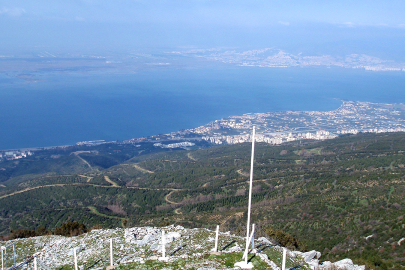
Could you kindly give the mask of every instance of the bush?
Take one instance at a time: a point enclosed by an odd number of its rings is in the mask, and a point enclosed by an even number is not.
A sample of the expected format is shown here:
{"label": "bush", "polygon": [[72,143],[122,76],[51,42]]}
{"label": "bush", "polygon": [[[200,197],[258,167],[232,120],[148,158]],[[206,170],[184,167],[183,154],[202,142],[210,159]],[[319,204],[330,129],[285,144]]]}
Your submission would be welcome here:
{"label": "bush", "polygon": [[70,236],[77,236],[87,232],[88,231],[85,225],[81,223],[75,222],[66,222],[68,223],[63,223],[61,227],[55,229],[54,232],[55,235]]}
{"label": "bush", "polygon": [[302,252],[306,251],[307,248],[306,245],[295,237],[279,229],[275,229],[270,227],[265,229],[264,228],[264,233],[269,237],[271,238],[283,246],[284,246],[291,250],[298,250]]}

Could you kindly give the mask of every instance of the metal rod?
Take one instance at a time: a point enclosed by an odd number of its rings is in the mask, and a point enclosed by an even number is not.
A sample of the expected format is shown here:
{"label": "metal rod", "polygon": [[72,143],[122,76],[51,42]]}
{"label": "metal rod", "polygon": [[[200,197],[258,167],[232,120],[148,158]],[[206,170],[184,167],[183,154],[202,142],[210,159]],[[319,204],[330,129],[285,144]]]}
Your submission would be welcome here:
{"label": "metal rod", "polygon": [[1,246],[1,269],[4,270],[4,258],[3,251],[5,248],[6,247]]}
{"label": "metal rod", "polygon": [[113,239],[110,239],[110,266],[113,266]]}
{"label": "metal rod", "polygon": [[37,259],[38,258],[34,257],[34,270],[37,270]]}
{"label": "metal rod", "polygon": [[216,232],[215,244],[214,251],[217,252],[218,252],[218,243],[219,229],[219,225],[217,225],[216,230]]}
{"label": "metal rod", "polygon": [[255,224],[252,224],[252,232],[251,236],[252,234],[251,239],[251,248],[253,251],[254,247],[254,240],[255,228]]}
{"label": "metal rod", "polygon": [[75,270],[79,270],[78,269],[77,261],[76,248],[73,249],[74,259],[74,266]]}
{"label": "metal rod", "polygon": [[283,248],[283,255],[282,266],[282,270],[285,270],[286,268],[286,248]]}
{"label": "metal rod", "polygon": [[17,265],[16,264],[16,258],[15,249],[15,245],[13,242],[13,251],[14,265],[13,266]]}
{"label": "metal rod", "polygon": [[165,255],[165,232],[166,231],[162,230],[162,258],[163,258],[167,257]]}
{"label": "metal rod", "polygon": [[255,126],[253,126],[252,143],[251,162],[250,174],[249,193],[248,209],[247,224],[246,242],[245,255],[245,260],[246,266],[248,263],[248,259],[249,239],[249,234],[250,220],[251,210],[252,190],[253,173],[254,161],[254,156],[255,136]]}
{"label": "metal rod", "polygon": [[[255,229],[255,225],[253,223],[252,227],[252,231],[248,241],[249,243],[252,242],[253,244],[254,233]],[[245,256],[247,256],[248,252],[245,251],[242,259],[245,259]]]}

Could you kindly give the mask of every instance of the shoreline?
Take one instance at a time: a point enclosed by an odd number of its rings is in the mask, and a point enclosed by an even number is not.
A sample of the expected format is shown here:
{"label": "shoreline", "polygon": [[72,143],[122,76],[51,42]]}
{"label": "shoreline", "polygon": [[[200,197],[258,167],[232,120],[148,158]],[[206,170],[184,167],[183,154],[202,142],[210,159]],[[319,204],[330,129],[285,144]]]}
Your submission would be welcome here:
{"label": "shoreline", "polygon": [[[158,142],[180,140],[204,140],[209,141],[207,134],[211,133],[219,128],[234,129],[237,134],[232,136],[241,136],[247,132],[243,131],[251,128],[252,124],[258,126],[267,119],[262,117],[274,117],[273,121],[280,127],[293,125],[294,118],[285,120],[289,115],[315,115],[319,118],[334,114],[334,117],[340,117],[344,119],[346,113],[351,113],[356,117],[357,110],[364,109],[363,115],[359,114],[358,118],[367,117],[367,113],[374,113],[373,109],[378,111],[382,108],[390,108],[388,109],[398,108],[405,111],[405,103],[378,103],[354,101],[338,98],[333,99],[342,103],[337,109],[325,111],[292,111],[292,110],[261,113],[246,113],[242,115],[235,115],[212,121],[202,126],[168,133],[166,134],[160,134],[144,137],[110,141],[101,140],[81,141],[74,144],[38,147],[30,147],[6,149],[0,150],[0,153],[10,152],[37,151],[71,147],[76,146],[92,146],[102,144],[115,143],[129,144],[151,142]],[[331,124],[321,131],[322,135],[330,132],[332,136],[309,137],[306,139],[331,139],[341,134],[365,132],[384,132],[382,128],[378,129],[363,130],[353,127],[349,127],[347,132],[343,130],[341,132]],[[265,132],[259,128],[263,135],[269,135],[275,137],[285,136],[286,133],[313,132],[321,128],[315,125],[317,129],[309,125],[305,126],[297,126],[294,131],[293,128],[281,130]],[[386,132],[402,131],[387,127]],[[398,119],[404,122],[403,128],[405,128],[405,119]],[[235,143],[228,140],[226,143],[231,144]],[[279,140],[275,144],[279,144],[283,142]],[[222,144],[222,142],[215,142],[215,144]],[[371,107],[364,110],[366,106]],[[235,125],[238,121],[241,123]],[[255,121],[259,123],[252,123]]]}

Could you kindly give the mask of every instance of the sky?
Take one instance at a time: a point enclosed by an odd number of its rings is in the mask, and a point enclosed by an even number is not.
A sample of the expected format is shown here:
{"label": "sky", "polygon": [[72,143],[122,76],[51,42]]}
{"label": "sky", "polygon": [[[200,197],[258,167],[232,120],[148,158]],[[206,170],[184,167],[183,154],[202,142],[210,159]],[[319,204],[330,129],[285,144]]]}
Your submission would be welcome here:
{"label": "sky", "polygon": [[327,48],[333,53],[360,52],[373,52],[378,54],[401,55],[405,33],[405,1],[358,0],[354,1],[284,0],[251,1],[229,0],[104,0],[100,1],[92,0],[1,0],[0,5],[0,49],[5,53],[15,53],[32,50],[71,51],[127,51],[139,49],[177,47],[195,47],[202,48],[224,46],[235,47],[258,48],[275,46],[293,51],[322,52]]}

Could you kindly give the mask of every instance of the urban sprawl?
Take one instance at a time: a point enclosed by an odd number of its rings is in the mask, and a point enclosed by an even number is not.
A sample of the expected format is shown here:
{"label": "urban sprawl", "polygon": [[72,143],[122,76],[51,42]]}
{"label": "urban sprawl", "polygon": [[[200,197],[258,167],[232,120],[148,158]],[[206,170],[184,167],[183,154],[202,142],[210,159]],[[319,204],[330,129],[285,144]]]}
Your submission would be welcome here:
{"label": "urban sprawl", "polygon": [[363,102],[343,101],[343,103],[338,109],[331,111],[294,111],[248,114],[240,116],[233,116],[223,119],[214,121],[206,125],[196,128],[168,134],[173,139],[179,139],[188,134],[196,134],[200,135],[202,139],[215,144],[233,144],[247,142],[251,140],[251,130],[254,125],[257,131],[256,141],[272,144],[279,144],[291,141],[307,139],[319,140],[332,139],[344,134],[356,134],[360,132],[366,133],[401,132],[405,131],[405,104],[387,104]]}
{"label": "urban sprawl", "polygon": [[[342,105],[338,109],[330,111],[293,111],[247,114],[239,116],[231,116],[220,120],[216,120],[200,127],[178,131],[162,135],[156,135],[117,142],[107,142],[103,140],[78,142],[77,145],[86,146],[92,146],[107,143],[133,144],[138,146],[143,142],[153,142],[155,147],[166,148],[181,148],[188,149],[195,145],[197,141],[206,141],[216,145],[242,143],[251,141],[251,127],[256,126],[256,141],[276,145],[286,142],[309,139],[316,140],[332,139],[345,134],[396,132],[405,132],[405,104],[393,104],[347,101],[342,101]],[[8,150],[0,151],[0,159],[12,160],[26,157],[35,153],[31,150]]]}

